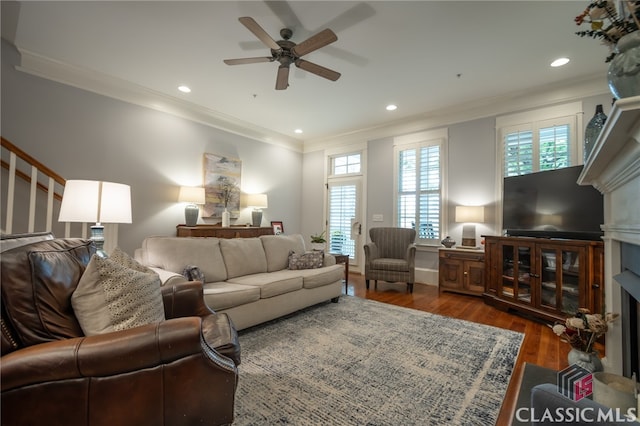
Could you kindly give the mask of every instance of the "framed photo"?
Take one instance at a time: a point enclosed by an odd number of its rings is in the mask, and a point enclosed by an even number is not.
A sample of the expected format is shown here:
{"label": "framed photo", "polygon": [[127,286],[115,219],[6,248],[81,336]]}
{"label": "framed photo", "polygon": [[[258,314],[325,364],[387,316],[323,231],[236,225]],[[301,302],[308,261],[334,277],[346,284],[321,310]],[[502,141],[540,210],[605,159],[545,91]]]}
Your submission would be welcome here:
{"label": "framed photo", "polygon": [[283,221],[271,221],[271,227],[272,225],[274,235],[279,235],[284,233]]}

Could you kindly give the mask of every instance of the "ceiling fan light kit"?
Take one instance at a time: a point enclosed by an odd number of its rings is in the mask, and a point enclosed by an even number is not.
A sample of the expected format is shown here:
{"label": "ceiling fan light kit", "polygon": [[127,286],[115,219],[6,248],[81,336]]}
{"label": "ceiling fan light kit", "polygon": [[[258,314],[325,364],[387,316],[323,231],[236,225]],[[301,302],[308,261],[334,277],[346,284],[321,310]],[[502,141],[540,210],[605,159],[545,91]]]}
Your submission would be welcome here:
{"label": "ceiling fan light kit", "polygon": [[283,90],[288,87],[289,67],[293,62],[298,68],[332,81],[337,81],[341,74],[333,70],[300,58],[331,43],[337,41],[337,36],[332,30],[326,29],[297,44],[289,40],[293,34],[292,29],[284,28],[279,32],[283,40],[275,41],[252,17],[240,17],[239,21],[271,50],[271,57],[264,57],[229,59],[223,60],[226,65],[236,65],[276,61],[280,63],[277,74],[275,90]]}

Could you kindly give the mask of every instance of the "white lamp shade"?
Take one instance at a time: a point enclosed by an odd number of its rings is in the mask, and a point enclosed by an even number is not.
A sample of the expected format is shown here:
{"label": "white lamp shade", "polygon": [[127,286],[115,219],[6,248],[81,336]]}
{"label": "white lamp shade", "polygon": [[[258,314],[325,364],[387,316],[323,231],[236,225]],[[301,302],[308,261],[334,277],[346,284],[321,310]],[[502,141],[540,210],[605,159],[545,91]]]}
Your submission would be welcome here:
{"label": "white lamp shade", "polygon": [[456,206],[455,215],[455,221],[465,223],[483,223],[485,219],[484,218],[484,206]]}
{"label": "white lamp shade", "polygon": [[62,203],[60,208],[59,221],[63,222],[132,223],[130,189],[128,185],[116,183],[84,180],[68,180],[65,184]]}
{"label": "white lamp shade", "polygon": [[180,187],[178,201],[181,202],[197,204],[205,204],[205,188],[201,187],[187,187],[184,186]]}
{"label": "white lamp shade", "polygon": [[108,223],[132,223],[131,206],[130,185],[108,182],[102,182],[102,187],[100,207],[100,215],[99,222]]}
{"label": "white lamp shade", "polygon": [[268,199],[266,194],[248,194],[247,197],[247,205],[248,207],[259,208],[267,208],[268,206]]}
{"label": "white lamp shade", "polygon": [[59,221],[64,222],[98,222],[98,206],[100,181],[78,180],[67,180],[65,184],[59,216]]}

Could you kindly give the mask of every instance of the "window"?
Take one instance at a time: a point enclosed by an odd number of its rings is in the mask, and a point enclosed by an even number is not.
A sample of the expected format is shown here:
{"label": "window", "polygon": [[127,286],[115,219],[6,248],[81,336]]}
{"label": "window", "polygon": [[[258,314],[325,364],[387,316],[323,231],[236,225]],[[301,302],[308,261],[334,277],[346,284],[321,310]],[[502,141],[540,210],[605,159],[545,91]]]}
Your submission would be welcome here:
{"label": "window", "polygon": [[421,142],[416,144],[396,146],[397,184],[397,203],[396,207],[397,219],[397,226],[405,228],[412,228],[416,230],[418,240],[424,243],[437,241],[441,240],[442,202],[442,150],[443,138]]}
{"label": "window", "polygon": [[331,174],[335,176],[342,175],[353,174],[357,174],[361,172],[361,153],[353,153],[351,154],[343,155],[332,157],[331,162]]}
{"label": "window", "polygon": [[[581,110],[581,105],[576,103],[560,107],[546,109],[504,117],[499,117],[496,121],[501,138],[499,142],[503,160],[503,176],[513,176],[577,165],[577,159],[581,157],[580,144],[575,130],[578,126],[576,116]],[[511,125],[510,122],[519,122],[519,124]]]}

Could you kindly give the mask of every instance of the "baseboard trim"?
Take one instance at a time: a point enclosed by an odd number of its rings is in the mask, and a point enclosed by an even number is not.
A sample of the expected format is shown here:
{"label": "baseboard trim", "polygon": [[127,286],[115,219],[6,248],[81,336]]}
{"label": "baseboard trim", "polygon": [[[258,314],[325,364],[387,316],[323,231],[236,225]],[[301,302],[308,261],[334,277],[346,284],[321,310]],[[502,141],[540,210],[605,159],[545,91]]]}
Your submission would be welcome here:
{"label": "baseboard trim", "polygon": [[415,268],[415,281],[418,283],[436,286],[438,285],[438,270],[429,269],[425,268]]}

